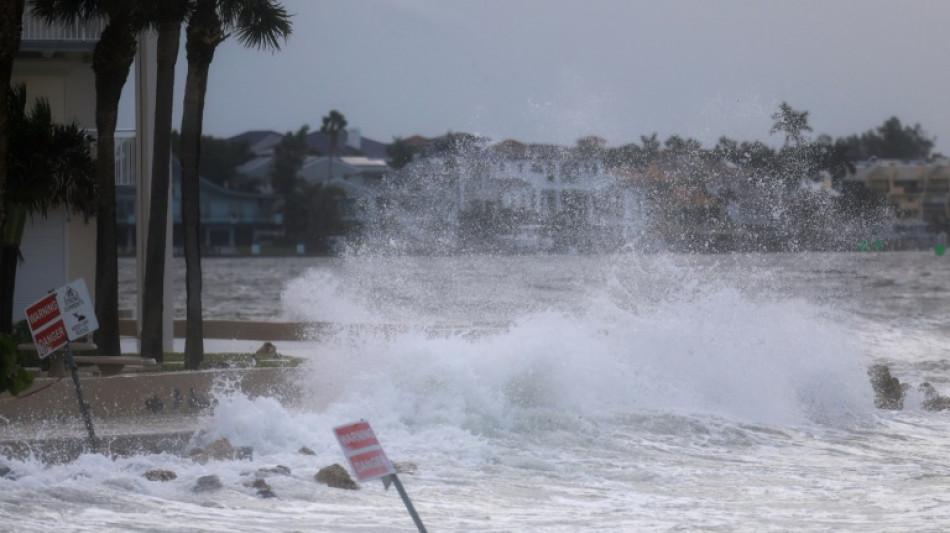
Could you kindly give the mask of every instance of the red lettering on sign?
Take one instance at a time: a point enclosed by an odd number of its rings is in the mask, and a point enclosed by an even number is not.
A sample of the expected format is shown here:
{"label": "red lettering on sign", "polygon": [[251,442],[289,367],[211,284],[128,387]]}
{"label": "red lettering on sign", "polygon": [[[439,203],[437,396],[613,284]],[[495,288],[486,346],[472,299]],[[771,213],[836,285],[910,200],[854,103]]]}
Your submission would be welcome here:
{"label": "red lettering on sign", "polygon": [[39,351],[42,357],[44,357],[53,351],[67,344],[68,341],[65,326],[61,319],[49,327],[39,332],[34,333],[34,341],[41,349]]}
{"label": "red lettering on sign", "polygon": [[379,444],[372,430],[367,422],[361,422],[340,427],[334,429],[341,446],[345,452],[350,452],[371,446]]}
{"label": "red lettering on sign", "polygon": [[385,454],[381,448],[378,448],[354,455],[349,458],[350,462],[359,481],[367,481],[394,472],[394,470]]}
{"label": "red lettering on sign", "polygon": [[28,307],[26,311],[27,318],[30,329],[34,332],[61,316],[57,302],[55,293],[52,293],[41,300]]}

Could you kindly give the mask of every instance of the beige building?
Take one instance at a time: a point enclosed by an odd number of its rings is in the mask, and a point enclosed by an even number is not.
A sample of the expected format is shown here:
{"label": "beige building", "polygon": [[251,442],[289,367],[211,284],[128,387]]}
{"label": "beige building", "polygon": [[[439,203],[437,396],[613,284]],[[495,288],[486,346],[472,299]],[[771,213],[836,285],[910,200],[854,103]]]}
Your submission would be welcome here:
{"label": "beige building", "polygon": [[930,161],[877,160],[866,162],[859,165],[856,173],[847,180],[863,183],[871,193],[884,197],[893,206],[899,218],[922,221],[936,229],[944,229],[950,217],[950,160],[940,158]]}
{"label": "beige building", "polygon": [[[42,97],[49,101],[54,120],[61,122],[75,122],[95,135],[95,79],[92,67],[92,53],[105,23],[99,22],[48,25],[32,16],[27,8],[24,18],[20,50],[14,62],[12,82],[25,84],[29,101]],[[53,289],[80,278],[84,279],[91,295],[95,294],[96,220],[86,223],[81,216],[69,214],[65,209],[57,209],[46,217],[36,216],[28,220],[21,249],[24,262],[18,269],[14,303],[14,320],[23,319],[25,307]],[[139,191],[149,191],[151,159],[151,130],[154,101],[152,90],[154,83],[154,34],[141,36],[136,62],[127,82],[128,92],[134,100],[135,130],[116,132],[116,184],[137,184]],[[142,221],[148,204],[147,194],[139,194],[137,216]],[[166,309],[171,309],[170,297],[166,297]],[[140,236],[145,234],[144,224],[140,224]],[[169,314],[167,331],[171,331]]]}

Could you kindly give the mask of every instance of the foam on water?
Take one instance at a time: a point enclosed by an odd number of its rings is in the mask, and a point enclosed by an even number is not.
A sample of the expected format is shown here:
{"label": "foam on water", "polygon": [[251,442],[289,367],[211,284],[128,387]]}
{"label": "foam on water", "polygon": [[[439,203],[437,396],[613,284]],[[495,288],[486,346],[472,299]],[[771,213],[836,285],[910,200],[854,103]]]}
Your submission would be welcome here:
{"label": "foam on water", "polygon": [[[466,288],[450,287],[465,303],[454,309],[411,304],[433,290],[412,283],[444,283],[438,268],[409,273],[410,260],[398,276],[352,277],[337,267],[317,269],[289,283],[284,295],[298,320],[323,320],[338,302],[348,301],[351,323],[322,338],[298,375],[305,394],[300,404],[283,405],[270,398],[249,398],[223,385],[216,394],[217,404],[194,439],[196,446],[223,437],[254,450],[253,460],[201,464],[169,454],[113,459],[90,454],[68,464],[48,466],[33,461],[9,462],[14,478],[0,478],[0,525],[17,524],[17,531],[46,531],[51,523],[70,531],[253,531],[264,530],[369,531],[412,530],[396,495],[370,483],[357,492],[331,490],[312,480],[319,467],[344,462],[331,428],[360,419],[370,421],[391,460],[417,463],[418,474],[400,476],[429,528],[448,531],[622,531],[715,528],[739,531],[794,530],[810,523],[843,530],[927,529],[948,524],[936,511],[949,473],[945,467],[947,422],[942,416],[912,407],[897,413],[875,411],[866,373],[870,329],[863,321],[843,320],[829,302],[803,297],[760,271],[747,275],[727,265],[744,282],[723,281],[714,264],[698,267],[660,257],[622,259],[597,271],[586,258],[566,259],[527,275],[512,267],[529,261],[486,259],[483,277],[512,302],[490,308],[494,316],[507,309],[495,328],[433,329],[443,314],[465,317]],[[197,478],[217,474],[225,487],[213,493],[193,493]],[[171,468],[179,478],[167,483],[147,482],[141,475],[151,468]],[[262,500],[246,482],[263,475],[279,498]],[[402,303],[405,308],[377,306],[379,293]],[[474,305],[472,323],[484,323],[484,307]],[[544,305],[516,305],[534,293]],[[290,468],[291,475],[266,473],[278,464]],[[432,260],[439,268],[458,265],[450,260]],[[316,455],[298,453],[304,445]]]}

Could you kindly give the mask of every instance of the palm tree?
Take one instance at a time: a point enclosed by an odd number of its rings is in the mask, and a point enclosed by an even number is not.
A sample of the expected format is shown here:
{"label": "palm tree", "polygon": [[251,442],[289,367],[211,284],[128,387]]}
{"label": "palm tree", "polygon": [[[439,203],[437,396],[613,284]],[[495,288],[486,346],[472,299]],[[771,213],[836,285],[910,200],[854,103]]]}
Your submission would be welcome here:
{"label": "palm tree", "polygon": [[326,134],[329,138],[328,171],[328,179],[332,182],[332,159],[335,154],[340,133],[346,128],[347,122],[343,115],[338,110],[332,110],[329,114],[322,119],[321,133]]}
{"label": "palm tree", "polygon": [[99,188],[96,179],[96,167],[91,150],[92,138],[81,130],[76,123],[64,125],[53,122],[48,102],[44,99],[37,100],[31,111],[27,112],[26,86],[20,85],[10,89],[5,105],[10,121],[10,156],[5,167],[8,176],[4,189],[4,211],[6,215],[0,228],[2,249],[0,263],[0,332],[10,333],[12,327],[13,305],[16,272],[27,216],[38,214],[45,216],[50,209],[62,205],[85,216],[87,220],[96,213]]}
{"label": "palm tree", "polygon": [[165,262],[167,239],[167,215],[170,178],[171,137],[174,91],[175,66],[179,52],[181,27],[191,4],[191,0],[167,0],[155,4],[154,19],[158,29],[157,52],[156,95],[150,203],[145,258],[145,272],[143,290],[142,328],[140,334],[140,356],[162,362],[164,357],[163,342],[163,327]]}
{"label": "palm tree", "polygon": [[145,12],[141,8],[142,3],[125,0],[33,0],[33,13],[50,23],[105,18],[107,22],[93,51],[92,66],[95,77],[96,100],[97,154],[96,162],[97,180],[100,191],[97,213],[95,304],[99,328],[93,335],[100,352],[107,355],[117,355],[121,353],[118,324],[118,266],[116,236],[115,164],[115,132],[117,121],[119,100],[137,50],[136,36],[145,25]]}
{"label": "palm tree", "polygon": [[0,0],[0,223],[4,220],[3,195],[4,185],[7,178],[7,172],[6,165],[1,163],[7,161],[9,126],[9,120],[7,108],[5,104],[6,94],[11,80],[14,57],[19,49],[25,0]]}
{"label": "palm tree", "polygon": [[217,47],[232,31],[236,33],[240,42],[248,47],[280,49],[280,39],[286,39],[291,32],[290,17],[283,6],[275,0],[197,0],[187,26],[186,49],[188,64],[184,96],[180,154],[182,169],[182,216],[186,265],[186,319],[185,368],[196,369],[203,360],[203,332],[201,298],[199,182],[198,175],[204,106],[210,65]]}
{"label": "palm tree", "polygon": [[787,146],[793,141],[796,146],[801,145],[804,140],[803,132],[812,131],[812,129],[808,124],[808,111],[797,111],[785,102],[781,102],[779,111],[774,113],[771,118],[776,121],[770,130],[770,134],[781,132],[785,134],[785,145]]}

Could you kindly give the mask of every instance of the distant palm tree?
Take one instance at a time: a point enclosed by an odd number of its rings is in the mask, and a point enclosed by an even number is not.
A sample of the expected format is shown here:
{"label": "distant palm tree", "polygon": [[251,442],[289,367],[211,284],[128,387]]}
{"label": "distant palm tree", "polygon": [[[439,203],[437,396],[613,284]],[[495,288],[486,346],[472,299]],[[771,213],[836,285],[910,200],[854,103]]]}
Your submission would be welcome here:
{"label": "distant palm tree", "polygon": [[328,172],[328,180],[332,181],[333,177],[332,168],[332,160],[337,148],[338,140],[340,133],[346,129],[347,122],[343,115],[338,110],[331,110],[329,114],[323,118],[321,129],[320,131],[329,137]]}
{"label": "distant palm tree", "polygon": [[97,180],[100,191],[97,220],[95,299],[95,311],[100,326],[93,336],[100,352],[107,355],[121,355],[118,322],[118,274],[115,179],[115,133],[117,122],[119,101],[137,50],[137,34],[147,25],[140,3],[127,0],[32,0],[34,14],[50,23],[72,23],[78,20],[90,20],[104,18],[107,22],[94,49],[92,60],[92,67],[95,75],[97,144]]}
{"label": "distant palm tree", "polygon": [[5,167],[7,178],[3,192],[5,217],[0,227],[2,249],[0,258],[0,332],[10,333],[12,325],[14,292],[17,266],[27,217],[38,214],[44,216],[51,209],[62,205],[89,218],[96,213],[99,189],[96,179],[96,166],[92,154],[92,137],[82,131],[76,123],[64,125],[53,122],[49,104],[44,98],[37,101],[28,113],[26,86],[20,85],[10,89],[5,105],[10,121],[10,156]]}
{"label": "distant palm tree", "polygon": [[165,0],[154,4],[146,2],[156,9],[151,17],[158,29],[157,52],[156,95],[150,201],[145,257],[145,271],[142,302],[142,319],[140,335],[140,356],[161,362],[164,358],[163,331],[165,264],[167,248],[167,220],[170,177],[171,141],[175,70],[180,44],[181,27],[191,6],[192,0]]}
{"label": "distant palm tree", "polygon": [[188,65],[184,96],[180,154],[182,169],[182,216],[186,265],[186,315],[185,368],[196,369],[203,360],[203,331],[201,297],[199,175],[200,144],[203,121],[203,113],[210,67],[217,46],[233,31],[242,44],[253,47],[279,49],[281,40],[286,39],[291,33],[290,17],[283,6],[275,0],[197,0],[189,19],[186,34],[186,49]]}
{"label": "distant palm tree", "polygon": [[804,142],[804,132],[813,130],[808,124],[808,111],[797,111],[785,102],[780,103],[779,111],[773,114],[772,118],[775,122],[770,130],[770,134],[779,133],[784,133],[786,146],[794,142],[795,146],[800,145]]}

